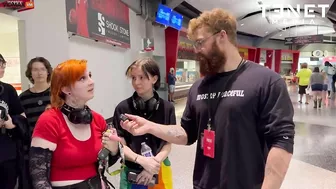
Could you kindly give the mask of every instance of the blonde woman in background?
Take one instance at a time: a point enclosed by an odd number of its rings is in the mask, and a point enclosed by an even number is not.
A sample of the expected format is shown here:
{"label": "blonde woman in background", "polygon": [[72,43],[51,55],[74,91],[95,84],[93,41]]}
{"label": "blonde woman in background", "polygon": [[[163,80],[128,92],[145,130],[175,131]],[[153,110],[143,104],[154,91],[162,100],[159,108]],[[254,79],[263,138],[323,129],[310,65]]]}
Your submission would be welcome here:
{"label": "blonde woman in background", "polygon": [[314,104],[314,108],[317,108],[317,105],[320,109],[322,105],[322,94],[324,82],[324,77],[320,71],[319,67],[315,67],[312,74],[310,78],[309,87],[311,88]]}
{"label": "blonde woman in background", "polygon": [[306,63],[302,63],[301,66],[301,68],[296,75],[297,79],[298,77],[299,91],[300,96],[299,101],[299,103],[302,103],[302,98],[304,94],[306,98],[306,100],[305,104],[309,104],[309,95],[306,94],[306,90],[309,84],[309,81],[312,74],[312,72],[309,68],[308,70],[308,64]]}

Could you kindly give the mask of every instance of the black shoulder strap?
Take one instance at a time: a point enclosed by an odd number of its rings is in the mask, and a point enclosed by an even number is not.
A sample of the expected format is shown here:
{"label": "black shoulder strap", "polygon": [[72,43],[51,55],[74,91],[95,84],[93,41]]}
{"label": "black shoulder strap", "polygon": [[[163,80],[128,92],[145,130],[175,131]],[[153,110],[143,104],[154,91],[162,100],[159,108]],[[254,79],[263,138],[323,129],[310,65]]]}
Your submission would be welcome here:
{"label": "black shoulder strap", "polygon": [[0,80],[0,95],[1,97],[4,93],[5,89],[4,85]]}

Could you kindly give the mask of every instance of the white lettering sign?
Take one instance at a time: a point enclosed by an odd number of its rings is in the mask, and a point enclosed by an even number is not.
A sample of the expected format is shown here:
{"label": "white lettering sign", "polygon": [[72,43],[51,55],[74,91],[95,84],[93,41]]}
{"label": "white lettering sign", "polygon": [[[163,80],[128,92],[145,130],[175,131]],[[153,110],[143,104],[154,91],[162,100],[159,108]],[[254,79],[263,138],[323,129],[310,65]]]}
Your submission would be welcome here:
{"label": "white lettering sign", "polygon": [[[306,4],[302,6],[299,3],[295,8],[291,5],[288,5],[284,6],[283,4],[279,4],[269,5],[262,4],[261,6],[262,10],[262,17],[266,19],[267,13],[272,13],[272,16],[279,18],[284,18],[285,16],[284,14],[285,10],[289,9],[289,11],[286,11],[288,17],[293,17],[300,18],[302,15],[301,8],[301,6],[304,11],[303,12],[303,17],[306,18],[315,18],[314,9],[316,9],[320,8],[321,10],[321,17],[326,17],[326,9],[331,6],[328,4],[316,4],[318,5],[312,4]],[[269,11],[270,9],[274,10],[270,12]]]}
{"label": "white lettering sign", "polygon": [[262,4],[261,6],[260,4],[262,11],[262,16],[263,18],[267,18],[270,24],[272,24],[279,25],[281,30],[285,27],[289,25],[298,25],[311,24],[315,24],[314,17],[315,19],[316,14],[314,14],[314,10],[318,10],[320,9],[322,11],[316,11],[321,13],[321,17],[324,18],[326,17],[326,9],[330,7],[330,5],[328,4],[306,4],[302,6],[303,5],[297,4],[296,6],[280,4],[268,5]]}

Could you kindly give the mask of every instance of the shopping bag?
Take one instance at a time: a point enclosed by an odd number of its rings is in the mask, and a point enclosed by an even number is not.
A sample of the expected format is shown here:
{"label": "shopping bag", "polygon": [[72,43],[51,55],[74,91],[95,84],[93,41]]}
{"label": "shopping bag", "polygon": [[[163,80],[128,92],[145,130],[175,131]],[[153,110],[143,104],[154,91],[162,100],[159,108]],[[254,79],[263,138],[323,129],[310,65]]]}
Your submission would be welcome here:
{"label": "shopping bag", "polygon": [[310,95],[312,91],[311,88],[312,87],[307,87],[306,90],[306,94]]}

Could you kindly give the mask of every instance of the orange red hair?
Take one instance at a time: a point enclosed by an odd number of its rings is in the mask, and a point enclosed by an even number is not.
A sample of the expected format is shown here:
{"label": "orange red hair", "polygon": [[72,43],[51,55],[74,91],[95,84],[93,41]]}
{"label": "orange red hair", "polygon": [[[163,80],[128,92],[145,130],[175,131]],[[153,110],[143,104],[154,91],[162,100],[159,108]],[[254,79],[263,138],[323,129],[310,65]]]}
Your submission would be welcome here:
{"label": "orange red hair", "polygon": [[85,72],[87,68],[87,61],[85,60],[79,60],[71,59],[61,63],[53,70],[51,78],[51,106],[54,107],[58,108],[62,106],[64,104],[65,100],[65,95],[62,91],[62,88],[65,87],[73,85],[77,81],[82,77]]}

